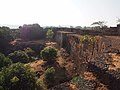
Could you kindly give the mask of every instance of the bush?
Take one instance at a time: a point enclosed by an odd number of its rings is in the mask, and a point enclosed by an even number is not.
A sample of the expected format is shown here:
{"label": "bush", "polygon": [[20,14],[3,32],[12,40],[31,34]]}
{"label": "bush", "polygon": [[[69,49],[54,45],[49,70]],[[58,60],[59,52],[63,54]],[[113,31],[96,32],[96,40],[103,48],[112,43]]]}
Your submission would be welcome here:
{"label": "bush", "polygon": [[86,44],[84,43],[91,44],[95,43],[96,39],[94,36],[86,35],[80,37],[80,42]]}
{"label": "bush", "polygon": [[12,64],[11,58],[10,60],[9,58],[4,56],[4,54],[0,53],[0,70],[3,69],[1,68],[9,65]]}
{"label": "bush", "polygon": [[10,43],[13,39],[12,30],[9,29],[11,28],[5,27],[0,27],[0,52],[4,53],[5,55],[7,51],[7,49],[10,45]]}
{"label": "bush", "polygon": [[36,86],[35,72],[31,71],[30,67],[23,65],[25,64],[20,63],[16,63],[14,64],[13,64],[7,68],[4,68],[0,73],[0,87],[1,85],[4,89],[5,90],[35,90]]}
{"label": "bush", "polygon": [[29,56],[30,61],[34,61],[35,59],[34,60],[35,56],[35,51],[30,48],[26,48],[25,50],[24,48],[25,53]]}
{"label": "bush", "polygon": [[46,82],[48,86],[52,84],[53,84],[54,81],[55,71],[54,67],[50,67],[52,68],[48,68],[45,72],[44,74],[45,78],[45,82]]}
{"label": "bush", "polygon": [[45,84],[43,80],[39,80],[39,78],[36,83],[37,87],[37,90],[47,90],[47,86]]}
{"label": "bush", "polygon": [[11,60],[15,63],[18,62],[25,63],[29,62],[29,57],[24,51],[18,50],[19,51],[14,51],[14,53],[11,53],[7,56],[11,59],[13,59]]}
{"label": "bush", "polygon": [[30,48],[26,48],[25,50],[24,48],[25,53],[30,57],[35,55],[35,51]]}
{"label": "bush", "polygon": [[73,77],[72,81],[71,79],[72,83],[74,83],[77,87],[78,89],[83,90],[95,90],[97,84],[96,83],[94,80],[89,80],[85,79],[82,75],[74,77]]}
{"label": "bush", "polygon": [[48,29],[47,33],[46,34],[46,35],[48,39],[52,39],[54,35],[54,33],[52,29]]}
{"label": "bush", "polygon": [[41,54],[42,59],[50,63],[54,61],[55,61],[55,60],[57,56],[57,49],[53,47],[47,47],[43,49],[40,54]]}

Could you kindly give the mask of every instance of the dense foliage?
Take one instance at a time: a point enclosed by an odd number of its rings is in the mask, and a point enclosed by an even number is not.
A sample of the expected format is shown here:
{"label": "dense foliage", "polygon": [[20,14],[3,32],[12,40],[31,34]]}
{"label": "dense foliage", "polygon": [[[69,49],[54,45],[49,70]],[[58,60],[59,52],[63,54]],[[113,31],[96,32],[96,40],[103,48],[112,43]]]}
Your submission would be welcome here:
{"label": "dense foliage", "polygon": [[44,60],[50,63],[54,61],[57,56],[57,49],[53,47],[47,47],[45,48],[40,52],[41,56],[43,59]]}
{"label": "dense foliage", "polygon": [[13,39],[12,31],[7,27],[0,27],[0,51],[4,53],[5,51],[6,53],[6,48],[8,48],[10,41],[14,40]]}
{"label": "dense foliage", "polygon": [[35,51],[30,48],[27,48],[23,50],[29,55],[27,56],[34,56],[35,52]]}
{"label": "dense foliage", "polygon": [[42,27],[41,28],[39,24],[32,24],[30,25],[24,25],[21,27],[20,28],[20,38],[22,38],[24,40],[36,40],[42,38],[44,38],[44,33],[45,33]]}
{"label": "dense foliage", "polygon": [[46,85],[45,84],[43,80],[39,80],[39,78],[36,82],[37,90],[48,90]]}
{"label": "dense foliage", "polygon": [[13,38],[15,39],[20,38],[20,30],[18,29],[11,29]]}
{"label": "dense foliage", "polygon": [[29,57],[24,51],[18,50],[19,51],[14,51],[14,52],[9,54],[8,56],[11,60],[12,58],[12,60],[14,63],[18,62],[25,63],[29,62]]}
{"label": "dense foliage", "polygon": [[48,68],[44,73],[45,78],[45,82],[49,85],[54,82],[55,72],[55,71],[54,67],[50,67],[52,68]]}
{"label": "dense foliage", "polygon": [[35,90],[36,84],[35,73],[32,71],[31,71],[30,67],[23,65],[25,64],[18,63],[14,63],[16,64],[13,64],[7,68],[4,68],[0,73],[0,84],[1,88],[3,88],[5,90]]}
{"label": "dense foliage", "polygon": [[86,44],[84,43],[91,44],[95,43],[96,39],[94,36],[86,35],[80,37],[80,42]]}
{"label": "dense foliage", "polygon": [[48,39],[52,39],[54,35],[54,33],[52,29],[48,29],[47,33],[46,34],[46,35]]}
{"label": "dense foliage", "polygon": [[29,56],[29,60],[31,61],[35,60],[35,51],[30,48],[26,48],[25,50],[24,48],[25,53]]}
{"label": "dense foliage", "polygon": [[12,62],[9,58],[4,56],[4,54],[0,53],[0,69],[1,71],[2,67],[8,66],[8,65],[12,64]]}

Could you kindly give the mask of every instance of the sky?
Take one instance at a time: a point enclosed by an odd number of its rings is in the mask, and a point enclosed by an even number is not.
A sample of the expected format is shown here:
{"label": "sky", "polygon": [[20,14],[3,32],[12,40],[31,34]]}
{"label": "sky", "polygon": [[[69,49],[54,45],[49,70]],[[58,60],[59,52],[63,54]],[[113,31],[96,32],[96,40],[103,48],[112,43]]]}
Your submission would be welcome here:
{"label": "sky", "polygon": [[90,26],[93,22],[100,21],[105,21],[108,26],[116,26],[117,22],[116,23],[117,18],[120,18],[120,0],[0,0],[0,25],[18,25],[38,23],[39,24],[42,26]]}

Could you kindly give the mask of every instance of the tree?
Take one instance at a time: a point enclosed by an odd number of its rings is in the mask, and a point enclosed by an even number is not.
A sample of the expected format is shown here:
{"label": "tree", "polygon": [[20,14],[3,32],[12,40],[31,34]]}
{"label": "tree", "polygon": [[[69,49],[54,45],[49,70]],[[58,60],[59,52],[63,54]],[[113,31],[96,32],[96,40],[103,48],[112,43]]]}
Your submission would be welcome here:
{"label": "tree", "polygon": [[20,38],[20,30],[18,29],[11,29],[13,38],[15,39]]}
{"label": "tree", "polygon": [[100,26],[100,28],[104,27],[105,25],[105,21],[97,21],[99,22],[94,22],[90,25],[96,25]]}
{"label": "tree", "polygon": [[6,49],[10,46],[9,42],[10,44],[10,41],[14,40],[13,39],[12,31],[7,27],[0,27],[0,52],[5,53],[6,53]]}
{"label": "tree", "polygon": [[0,73],[0,87],[1,85],[3,89],[6,90],[35,90],[36,86],[35,72],[32,71],[29,66],[25,66],[24,64],[20,63],[16,63],[14,64],[13,64],[7,68],[4,68]]}
{"label": "tree", "polygon": [[9,54],[8,56],[14,63],[19,62],[24,63],[28,63],[29,61],[29,57],[24,51],[18,50],[19,51],[14,51],[14,52]]}
{"label": "tree", "polygon": [[82,27],[81,26],[77,26],[74,28],[78,29],[82,29]]}
{"label": "tree", "polygon": [[70,26],[70,28],[73,28],[73,26]]}
{"label": "tree", "polygon": [[49,47],[51,46],[44,48],[40,53],[41,56],[43,60],[48,61],[46,62],[50,63],[54,62],[56,57],[57,57],[57,49],[53,47]]}
{"label": "tree", "polygon": [[46,35],[48,39],[52,39],[54,35],[54,33],[52,29],[48,29],[47,33],[46,34]]}
{"label": "tree", "polygon": [[20,29],[20,38],[24,40],[37,40],[43,38],[45,36],[42,26],[41,28],[39,24],[31,24],[27,25],[24,25],[18,29]]}
{"label": "tree", "polygon": [[11,58],[10,60],[7,56],[6,58],[5,55],[1,53],[0,54],[0,71],[3,67],[11,65],[12,63]]}

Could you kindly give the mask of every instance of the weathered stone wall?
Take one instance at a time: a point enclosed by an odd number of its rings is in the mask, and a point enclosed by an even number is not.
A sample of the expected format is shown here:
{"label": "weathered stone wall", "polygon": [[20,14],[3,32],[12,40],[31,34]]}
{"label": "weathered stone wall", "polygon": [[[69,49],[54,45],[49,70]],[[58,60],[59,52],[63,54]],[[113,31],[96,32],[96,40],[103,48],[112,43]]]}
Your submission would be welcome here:
{"label": "weathered stone wall", "polygon": [[68,32],[62,31],[58,31],[55,36],[55,40],[56,40],[60,48],[62,48],[66,49],[69,54],[70,52],[70,44],[68,40],[68,36],[66,35],[73,34],[75,33],[73,32]]}
{"label": "weathered stone wall", "polygon": [[104,56],[108,53],[112,52],[113,53],[119,53],[120,49],[120,37],[118,36],[95,36],[96,40],[94,43],[95,44],[90,45],[81,43],[80,40],[80,39],[82,35],[79,35],[74,33],[59,31],[56,35],[56,40],[61,48],[63,48],[67,50],[67,51],[71,56],[72,58],[73,56],[74,62],[76,65],[78,71],[82,71],[83,69],[82,65],[83,66],[84,64],[83,63],[89,62],[93,60],[97,60],[95,59],[98,58],[104,55]]}
{"label": "weathered stone wall", "polygon": [[86,68],[86,63],[91,61],[94,60],[101,55],[102,55],[105,50],[105,46],[106,48],[104,41],[103,43],[102,37],[96,36],[96,40],[95,43],[90,45],[82,43],[80,41],[81,36],[76,34],[70,34],[69,36],[68,34],[70,46],[71,50],[70,48],[71,52],[70,50],[70,55],[73,57],[75,65],[76,65],[77,71],[80,73],[84,73],[82,72],[86,71],[87,67]]}
{"label": "weathered stone wall", "polygon": [[[80,40],[83,35],[67,32],[61,32],[59,31],[56,35],[57,39],[56,40],[62,48],[66,49],[67,51],[73,59],[74,61],[75,67],[76,65],[76,70],[78,74],[82,74],[86,71],[90,71],[97,75],[98,80],[106,85],[107,85],[110,90],[119,90],[120,88],[119,83],[120,85],[120,74],[119,76],[120,70],[114,71],[109,71],[109,65],[108,61],[112,62],[111,61],[111,56],[108,54],[113,53],[120,53],[120,36],[95,36],[95,42],[93,44],[89,44],[81,42]],[[111,63],[110,65],[112,65]]]}

